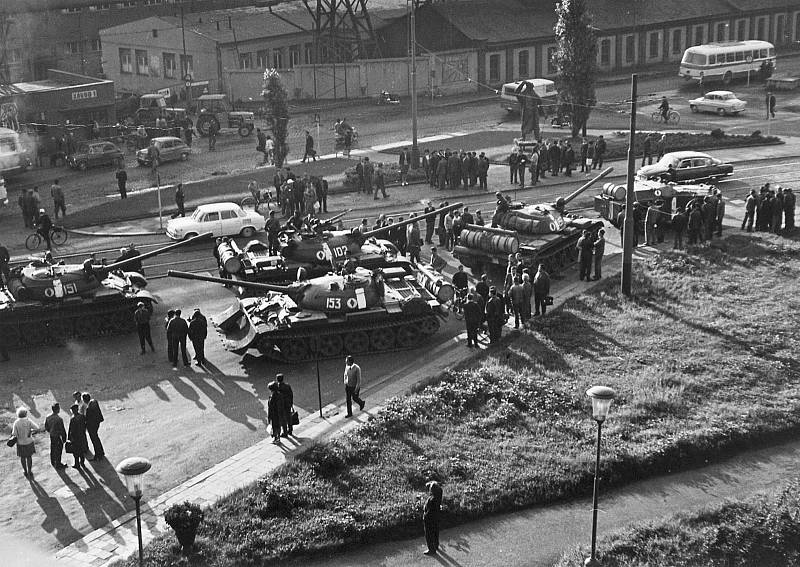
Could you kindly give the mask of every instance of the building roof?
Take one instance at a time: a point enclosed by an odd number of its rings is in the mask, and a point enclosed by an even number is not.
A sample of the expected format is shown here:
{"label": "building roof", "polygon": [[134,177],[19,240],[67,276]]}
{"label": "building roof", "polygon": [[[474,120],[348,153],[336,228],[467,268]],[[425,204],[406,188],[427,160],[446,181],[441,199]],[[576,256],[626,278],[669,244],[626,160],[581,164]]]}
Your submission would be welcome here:
{"label": "building roof", "polygon": [[[224,10],[195,13],[184,16],[184,23],[186,29],[222,44],[247,41],[272,37],[312,32],[314,26],[312,17],[306,9],[289,10],[273,13],[265,9],[255,8],[248,9]],[[164,20],[172,22],[180,26],[180,18],[174,17],[165,17]]]}

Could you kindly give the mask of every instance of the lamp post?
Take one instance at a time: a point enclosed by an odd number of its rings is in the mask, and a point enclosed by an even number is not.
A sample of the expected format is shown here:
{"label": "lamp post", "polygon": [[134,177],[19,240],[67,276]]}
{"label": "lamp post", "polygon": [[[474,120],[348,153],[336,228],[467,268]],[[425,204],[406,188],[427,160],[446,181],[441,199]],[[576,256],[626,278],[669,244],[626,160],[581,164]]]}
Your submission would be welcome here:
{"label": "lamp post", "polygon": [[597,423],[596,464],[595,462],[593,497],[592,522],[591,555],[584,563],[586,567],[600,567],[600,563],[596,558],[596,542],[599,482],[600,453],[602,425],[608,414],[612,402],[615,396],[614,390],[604,386],[594,386],[586,391],[586,395],[591,398],[593,418]]}
{"label": "lamp post", "polygon": [[151,467],[150,461],[141,457],[132,457],[124,460],[117,465],[116,469],[118,473],[124,476],[129,495],[134,499],[136,508],[137,531],[139,551],[139,563],[140,567],[144,567],[143,556],[143,550],[140,503],[143,492],[143,476]]}

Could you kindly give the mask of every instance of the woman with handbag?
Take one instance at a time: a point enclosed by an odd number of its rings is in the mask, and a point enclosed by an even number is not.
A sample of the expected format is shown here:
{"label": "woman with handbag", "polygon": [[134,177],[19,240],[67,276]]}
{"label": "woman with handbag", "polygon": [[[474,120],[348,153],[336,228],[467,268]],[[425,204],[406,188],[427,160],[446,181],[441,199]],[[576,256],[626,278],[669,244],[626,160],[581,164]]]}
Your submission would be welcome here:
{"label": "woman with handbag", "polygon": [[35,447],[33,438],[33,434],[39,431],[38,425],[28,418],[28,409],[20,407],[16,410],[17,418],[13,424],[12,429],[12,435],[9,441],[10,446],[16,444],[17,450],[17,455],[20,459],[23,469],[25,478],[33,478],[32,467],[32,456],[35,452]]}
{"label": "woman with handbag", "polygon": [[73,468],[79,469],[85,466],[85,455],[88,451],[87,431],[86,420],[85,416],[80,413],[79,405],[75,404],[71,406],[72,417],[70,421],[68,430],[66,452],[73,454],[74,460]]}

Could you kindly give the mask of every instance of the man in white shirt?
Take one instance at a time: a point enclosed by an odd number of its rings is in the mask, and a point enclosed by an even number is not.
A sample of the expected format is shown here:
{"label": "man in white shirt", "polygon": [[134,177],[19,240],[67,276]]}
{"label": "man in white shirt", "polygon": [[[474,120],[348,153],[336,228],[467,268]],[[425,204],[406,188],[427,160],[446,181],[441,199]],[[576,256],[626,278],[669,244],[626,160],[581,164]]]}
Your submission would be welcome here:
{"label": "man in white shirt", "polygon": [[360,366],[355,363],[352,355],[346,356],[346,364],[343,379],[345,385],[347,413],[345,417],[352,417],[352,401],[355,400],[359,405],[359,409],[363,410],[366,402],[360,398],[361,376],[361,371]]}

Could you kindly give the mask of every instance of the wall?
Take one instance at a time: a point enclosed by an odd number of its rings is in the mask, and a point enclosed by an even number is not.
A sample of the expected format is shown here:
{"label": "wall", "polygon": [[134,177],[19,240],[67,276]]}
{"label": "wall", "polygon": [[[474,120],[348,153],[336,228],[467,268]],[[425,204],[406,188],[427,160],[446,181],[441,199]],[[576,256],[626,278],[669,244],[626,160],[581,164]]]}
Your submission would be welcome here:
{"label": "wall", "polygon": [[[405,58],[393,59],[369,60],[343,65],[299,65],[291,70],[281,71],[281,77],[291,100],[322,99],[351,99],[375,96],[384,90],[403,96],[410,96],[410,82],[409,61]],[[417,93],[425,92],[431,85],[440,89],[444,95],[477,92],[477,81],[467,79],[477,76],[477,53],[473,51],[458,51],[417,58]],[[228,87],[227,92],[234,101],[246,101],[250,98],[255,100],[261,98],[263,70],[246,71],[235,69],[225,69],[223,73]]]}

